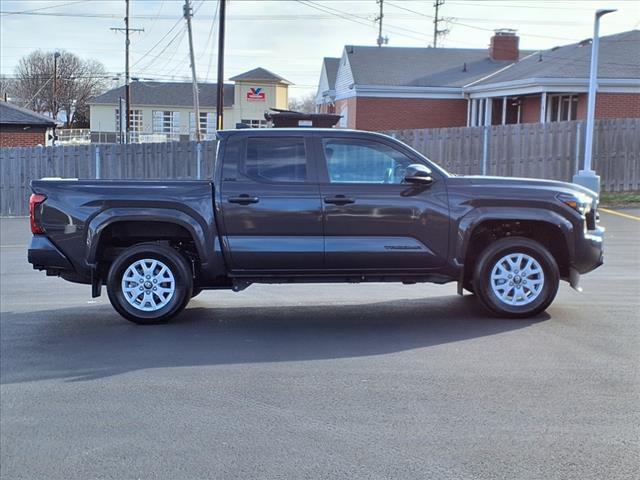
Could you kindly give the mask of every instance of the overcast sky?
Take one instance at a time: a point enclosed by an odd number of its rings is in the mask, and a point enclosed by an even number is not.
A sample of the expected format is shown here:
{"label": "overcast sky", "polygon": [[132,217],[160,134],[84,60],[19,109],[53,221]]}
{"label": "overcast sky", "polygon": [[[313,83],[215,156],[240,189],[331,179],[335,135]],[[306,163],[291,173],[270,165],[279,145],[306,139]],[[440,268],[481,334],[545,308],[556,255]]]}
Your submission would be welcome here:
{"label": "overcast sky", "polygon": [[[261,65],[293,82],[290,96],[300,96],[316,89],[322,57],[340,55],[344,44],[375,45],[377,26],[374,21],[379,8],[375,0],[256,1],[230,0],[227,9],[227,38],[225,79]],[[493,29],[500,28],[518,29],[521,49],[544,49],[592,37],[593,12],[599,8],[615,8],[619,11],[608,15],[601,21],[601,36],[640,28],[640,0],[553,0],[446,0],[440,15],[447,20],[448,35],[440,40],[440,46],[460,48],[486,48]],[[35,49],[65,49],[85,58],[93,58],[102,62],[112,75],[124,72],[124,34],[111,31],[109,27],[124,27],[125,0],[0,0],[0,73],[12,74],[19,58]],[[131,34],[131,72],[133,77],[158,80],[189,80],[188,45],[182,13],[183,0],[131,0],[131,28],[144,28],[144,32]],[[389,38],[389,46],[425,47],[432,43],[434,0],[384,0],[383,35]],[[191,0],[194,7],[194,39],[199,80],[216,81],[217,24],[213,23],[218,4],[218,0]]]}

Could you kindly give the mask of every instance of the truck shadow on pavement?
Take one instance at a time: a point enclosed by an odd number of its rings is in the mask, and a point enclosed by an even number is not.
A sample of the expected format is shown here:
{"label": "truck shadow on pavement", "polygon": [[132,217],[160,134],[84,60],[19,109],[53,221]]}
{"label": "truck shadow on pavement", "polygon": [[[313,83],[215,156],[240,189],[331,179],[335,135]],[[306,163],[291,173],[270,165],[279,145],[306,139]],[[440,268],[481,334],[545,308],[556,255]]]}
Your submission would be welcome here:
{"label": "truck shadow on pavement", "polygon": [[5,384],[51,379],[63,379],[69,381],[86,381],[143,369],[271,362],[303,361],[379,355],[493,335],[524,328],[548,319],[547,313],[528,320],[496,319],[485,313],[471,296],[448,296],[424,299],[409,299],[352,305],[287,306],[202,308],[197,300],[172,323],[156,326],[138,326],[121,319],[107,304],[34,313],[3,313],[2,323],[0,383]]}

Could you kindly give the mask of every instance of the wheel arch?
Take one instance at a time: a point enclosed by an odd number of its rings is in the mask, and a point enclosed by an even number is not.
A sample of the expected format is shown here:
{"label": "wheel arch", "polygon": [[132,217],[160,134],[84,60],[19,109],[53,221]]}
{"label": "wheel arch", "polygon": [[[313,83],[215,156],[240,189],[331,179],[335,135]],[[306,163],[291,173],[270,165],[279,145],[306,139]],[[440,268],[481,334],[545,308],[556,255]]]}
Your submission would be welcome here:
{"label": "wheel arch", "polygon": [[[189,215],[178,210],[159,208],[146,208],[142,210],[134,208],[113,208],[102,212],[94,217],[87,226],[86,238],[87,252],[86,262],[90,266],[95,268],[100,257],[102,247],[104,247],[104,240],[109,232],[113,229],[128,223],[144,225],[172,225],[187,233],[194,245],[197,255],[204,266],[211,256],[207,246],[214,242],[208,242],[209,235],[199,222]],[[149,235],[153,237],[153,231]]]}
{"label": "wheel arch", "polygon": [[571,258],[573,258],[575,250],[573,241],[574,227],[570,221],[553,211],[534,208],[519,208],[516,216],[513,209],[509,208],[502,209],[493,207],[489,210],[481,209],[471,212],[459,222],[457,236],[459,240],[456,251],[455,258],[463,267],[462,279],[467,280],[473,270],[474,260],[487,245],[496,239],[508,236],[523,236],[539,242],[550,251],[559,266],[562,278],[568,278]]}

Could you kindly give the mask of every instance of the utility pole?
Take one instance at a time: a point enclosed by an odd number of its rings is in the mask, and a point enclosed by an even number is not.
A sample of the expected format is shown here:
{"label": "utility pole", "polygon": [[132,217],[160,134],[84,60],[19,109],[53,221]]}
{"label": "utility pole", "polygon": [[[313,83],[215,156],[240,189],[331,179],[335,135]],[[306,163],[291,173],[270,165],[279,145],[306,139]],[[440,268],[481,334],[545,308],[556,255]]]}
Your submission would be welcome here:
{"label": "utility pole", "polygon": [[199,96],[196,71],[191,23],[191,18],[194,13],[190,4],[190,0],[185,0],[184,10],[184,14],[187,24],[191,65],[193,89],[193,98],[195,114],[195,137],[197,142],[201,142],[200,117]]}
{"label": "utility pole", "polygon": [[60,53],[56,51],[54,54],[54,63],[53,84],[53,88],[52,111],[52,116],[55,122],[57,118],[57,66],[58,58],[60,57]]}
{"label": "utility pole", "polygon": [[217,116],[216,129],[221,131],[223,127],[224,89],[224,49],[226,14],[226,0],[219,0],[220,4],[219,20],[218,53],[217,86],[217,92],[216,115]]}
{"label": "utility pole", "polygon": [[375,18],[374,22],[378,22],[379,26],[379,34],[377,40],[377,44],[380,48],[384,44],[388,44],[388,37],[382,37],[383,21],[384,16],[383,12],[384,0],[376,0],[379,5],[379,15]]}
{"label": "utility pole", "polygon": [[130,139],[130,123],[131,101],[130,83],[129,60],[129,54],[130,40],[129,35],[131,31],[136,32],[143,32],[145,29],[130,29],[129,24],[129,10],[130,0],[125,0],[126,10],[124,20],[125,24],[125,28],[110,28],[114,31],[125,31],[125,102],[126,106],[125,119],[125,143],[129,143]]}
{"label": "utility pole", "polygon": [[435,16],[433,21],[434,25],[433,38],[433,48],[437,48],[437,40],[439,36],[445,35],[448,33],[448,29],[439,29],[439,24],[445,20],[439,16],[439,8],[445,4],[445,0],[435,0],[434,6],[435,10]]}

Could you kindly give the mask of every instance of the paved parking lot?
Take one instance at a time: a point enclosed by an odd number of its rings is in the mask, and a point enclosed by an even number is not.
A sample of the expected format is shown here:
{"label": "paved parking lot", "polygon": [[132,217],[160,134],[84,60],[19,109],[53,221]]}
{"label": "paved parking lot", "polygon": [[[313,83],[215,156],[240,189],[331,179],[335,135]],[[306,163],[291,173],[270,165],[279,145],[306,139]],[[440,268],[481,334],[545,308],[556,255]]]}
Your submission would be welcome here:
{"label": "paved parking lot", "polygon": [[606,265],[583,279],[583,295],[562,284],[558,297],[546,314],[528,321],[497,320],[482,313],[472,296],[456,297],[454,285],[367,285],[253,286],[241,293],[205,292],[172,324],[147,328],[125,322],[111,308],[105,296],[91,301],[89,289],[32,271],[26,262],[27,220],[1,219],[0,469],[2,479],[272,478],[525,479],[640,479],[640,221],[602,213],[602,222],[607,228]]}

